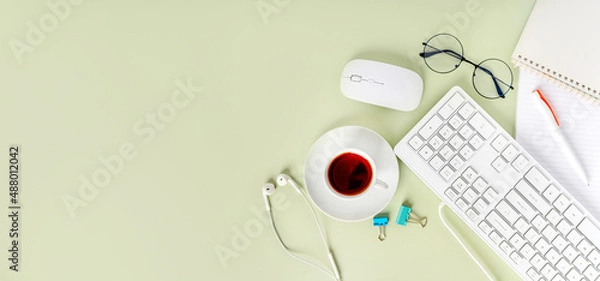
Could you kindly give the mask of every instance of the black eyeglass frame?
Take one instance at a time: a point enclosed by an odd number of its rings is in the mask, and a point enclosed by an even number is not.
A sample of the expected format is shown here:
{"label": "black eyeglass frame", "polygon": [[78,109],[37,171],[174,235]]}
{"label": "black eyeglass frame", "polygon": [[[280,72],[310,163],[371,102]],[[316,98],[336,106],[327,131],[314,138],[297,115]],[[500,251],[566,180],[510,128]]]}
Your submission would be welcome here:
{"label": "black eyeglass frame", "polygon": [[[489,99],[505,98],[505,96],[509,91],[515,89],[512,85],[514,81],[513,73],[509,66],[502,60],[495,58],[489,58],[482,61],[478,64],[468,59],[461,54],[458,53],[453,50],[447,49],[442,50],[427,44],[435,37],[442,35],[450,36],[456,40],[460,46],[462,51],[464,50],[463,46],[459,39],[453,35],[446,33],[441,33],[433,36],[421,44],[424,46],[423,51],[419,54],[424,60],[429,69],[435,72],[443,74],[449,73],[457,69],[463,61],[468,63],[475,67],[472,76],[472,84],[476,91],[483,97]],[[442,53],[449,55],[459,60],[453,69],[445,72],[436,70],[427,63],[427,58]],[[475,78],[477,69],[479,69],[486,74],[490,75],[494,84],[498,97],[493,97],[487,96],[480,92],[475,84]],[[491,60],[499,61],[504,64],[510,72],[510,85],[495,76],[492,72],[486,68],[481,66],[484,63]],[[501,90],[499,83],[501,83],[508,87],[508,90],[505,92]],[[425,52],[427,47],[434,49],[436,51]]]}

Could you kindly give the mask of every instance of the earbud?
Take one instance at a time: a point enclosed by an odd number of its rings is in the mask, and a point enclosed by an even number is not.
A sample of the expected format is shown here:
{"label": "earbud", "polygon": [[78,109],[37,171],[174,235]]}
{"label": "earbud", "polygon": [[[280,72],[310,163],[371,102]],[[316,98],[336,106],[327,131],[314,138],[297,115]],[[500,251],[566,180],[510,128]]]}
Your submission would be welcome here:
{"label": "earbud", "polygon": [[273,195],[276,189],[276,188],[274,184],[270,183],[265,183],[263,187],[263,192],[262,190],[263,197],[267,211],[270,211],[271,209],[270,200],[269,202],[268,196]]}
{"label": "earbud", "polygon": [[292,185],[295,190],[299,193],[301,193],[301,192],[297,184],[296,183],[289,175],[282,173],[277,176],[277,185],[281,187],[287,185],[288,183]]}

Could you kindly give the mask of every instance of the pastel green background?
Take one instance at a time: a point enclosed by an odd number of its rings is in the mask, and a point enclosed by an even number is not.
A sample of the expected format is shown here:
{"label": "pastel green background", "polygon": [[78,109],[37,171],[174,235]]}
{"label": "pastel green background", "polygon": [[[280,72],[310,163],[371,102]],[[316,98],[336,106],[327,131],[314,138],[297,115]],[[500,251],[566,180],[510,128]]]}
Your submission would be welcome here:
{"label": "pastel green background", "polygon": [[[455,33],[463,43],[466,56],[476,62],[493,56],[508,61],[533,6],[533,1],[458,0],[454,1],[363,0],[313,0],[85,1],[69,4],[57,26],[44,33],[46,38],[21,55],[13,53],[14,41],[26,42],[30,21],[37,26],[52,13],[47,3],[71,3],[64,0],[19,1],[1,0],[0,5],[0,132],[3,152],[12,144],[21,145],[21,260],[18,274],[8,270],[9,222],[7,215],[0,220],[1,280],[331,280],[322,273],[287,256],[268,227],[252,209],[263,210],[261,186],[285,169],[298,181],[302,179],[304,159],[312,143],[326,131],[344,125],[360,125],[376,131],[394,146],[453,84],[461,86],[510,133],[514,131],[516,90],[504,101],[486,101],[474,92],[470,80],[472,69],[468,64],[445,76],[429,71],[418,56],[422,41],[443,30]],[[427,228],[390,226],[386,242],[379,242],[370,221],[343,223],[320,214],[345,280],[481,280],[485,277],[441,223],[437,215],[438,197],[401,162],[398,190],[386,210],[393,221],[402,202],[411,204],[416,213],[430,218]],[[355,58],[378,60],[412,69],[424,79],[424,97],[417,111],[403,112],[368,105],[343,97],[338,86],[343,65]],[[289,188],[282,188],[275,199],[275,216],[284,239],[294,249],[307,253],[324,265],[328,265],[317,231],[301,198]],[[80,198],[81,177],[89,178],[104,167],[100,159],[116,155],[124,144],[135,152],[96,194],[89,195],[71,217],[63,199]],[[134,129],[148,125],[145,117],[167,107],[179,81],[189,81],[202,90],[152,137]],[[517,275],[449,211],[450,221],[499,280],[519,280]],[[6,183],[0,207],[7,210],[8,190]],[[239,231],[249,231],[252,237],[240,238]],[[260,13],[257,3],[269,11]]]}

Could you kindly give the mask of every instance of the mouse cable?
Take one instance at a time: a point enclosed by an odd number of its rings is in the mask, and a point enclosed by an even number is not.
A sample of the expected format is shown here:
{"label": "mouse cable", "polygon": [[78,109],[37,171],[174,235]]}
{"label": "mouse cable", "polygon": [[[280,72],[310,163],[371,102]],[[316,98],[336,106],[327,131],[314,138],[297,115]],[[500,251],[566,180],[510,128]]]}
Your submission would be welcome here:
{"label": "mouse cable", "polygon": [[448,224],[445,220],[443,215],[442,213],[442,209],[446,206],[448,206],[443,202],[442,201],[439,205],[438,210],[438,214],[441,220],[444,225],[451,233],[454,237],[468,254],[471,258],[485,274],[488,278],[490,281],[494,281],[496,279],[493,279],[491,275],[484,267],[480,262],[472,253],[466,246],[454,231]]}

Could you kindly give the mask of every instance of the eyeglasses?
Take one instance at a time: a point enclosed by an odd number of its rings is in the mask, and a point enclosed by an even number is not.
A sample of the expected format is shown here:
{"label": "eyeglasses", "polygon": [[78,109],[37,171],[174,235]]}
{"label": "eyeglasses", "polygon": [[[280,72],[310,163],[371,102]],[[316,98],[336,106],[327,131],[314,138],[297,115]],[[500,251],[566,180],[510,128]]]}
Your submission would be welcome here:
{"label": "eyeglasses", "polygon": [[475,67],[472,77],[472,82],[475,89],[481,96],[490,99],[505,98],[505,96],[513,87],[513,74],[511,69],[504,61],[493,58],[487,59],[477,64],[465,58],[461,42],[453,35],[443,33],[432,36],[427,42],[422,43],[424,47],[423,52],[419,54],[424,60],[427,66],[435,72],[442,73],[448,73],[453,71],[458,68],[463,61],[469,63]]}

